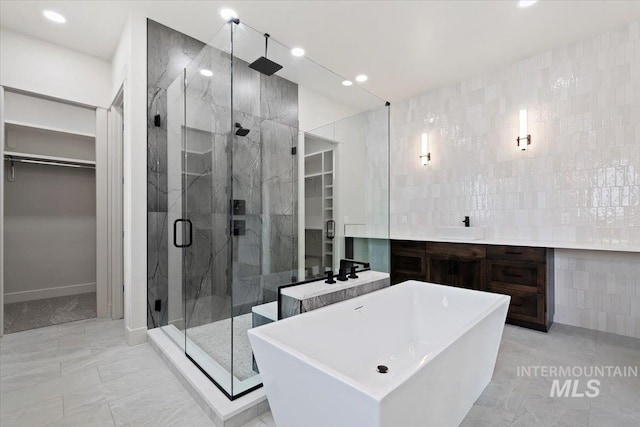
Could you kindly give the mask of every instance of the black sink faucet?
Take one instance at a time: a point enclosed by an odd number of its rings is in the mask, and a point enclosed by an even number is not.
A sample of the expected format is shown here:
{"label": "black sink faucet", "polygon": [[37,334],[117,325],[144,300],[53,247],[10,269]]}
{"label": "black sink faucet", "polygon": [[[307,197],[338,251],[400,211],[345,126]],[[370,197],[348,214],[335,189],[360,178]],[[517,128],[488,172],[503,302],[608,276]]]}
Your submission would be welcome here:
{"label": "black sink faucet", "polygon": [[470,218],[469,216],[465,216],[465,218],[462,222],[464,223],[466,228],[470,227]]}

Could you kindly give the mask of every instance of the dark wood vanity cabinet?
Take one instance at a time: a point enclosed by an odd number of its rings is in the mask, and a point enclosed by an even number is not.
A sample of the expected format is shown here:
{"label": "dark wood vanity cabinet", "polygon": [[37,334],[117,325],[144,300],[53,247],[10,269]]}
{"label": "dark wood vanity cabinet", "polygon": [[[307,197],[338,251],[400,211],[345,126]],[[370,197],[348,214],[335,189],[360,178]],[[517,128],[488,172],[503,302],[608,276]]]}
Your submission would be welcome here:
{"label": "dark wood vanity cabinet", "polygon": [[426,250],[429,268],[428,281],[435,283],[480,290],[485,288],[486,266],[486,249],[483,245],[461,244],[457,244],[454,246],[448,243],[434,242],[426,242]]}
{"label": "dark wood vanity cabinet", "polygon": [[508,317],[510,323],[546,331],[551,326],[554,310],[554,257],[554,252],[552,248],[543,248],[489,245],[488,249],[487,258],[488,291],[511,295],[511,299]]}
{"label": "dark wood vanity cabinet", "polygon": [[507,322],[539,330],[547,331],[552,322],[554,305],[553,282],[553,249],[543,248],[439,242],[392,241],[391,260],[391,277],[392,285],[407,280],[420,280],[435,283],[505,294],[510,295],[511,299]]}
{"label": "dark wood vanity cabinet", "polygon": [[394,273],[391,276],[391,283],[396,284],[408,280],[419,280],[424,281],[428,276],[428,267],[424,242],[402,241],[392,241],[391,246],[391,269]]}

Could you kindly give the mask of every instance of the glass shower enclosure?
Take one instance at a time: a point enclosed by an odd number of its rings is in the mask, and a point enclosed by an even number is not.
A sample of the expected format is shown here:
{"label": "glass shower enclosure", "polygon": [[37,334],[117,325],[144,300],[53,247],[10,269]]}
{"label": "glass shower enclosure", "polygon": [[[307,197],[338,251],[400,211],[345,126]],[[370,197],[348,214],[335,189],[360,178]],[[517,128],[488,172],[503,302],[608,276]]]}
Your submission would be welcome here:
{"label": "glass shower enclosure", "polygon": [[[312,278],[312,272],[305,267],[305,139],[325,138],[320,132],[314,135],[311,129],[330,124],[332,113],[329,99],[345,101],[348,116],[377,111],[371,118],[378,120],[380,147],[388,149],[388,109],[382,100],[357,87],[345,88],[339,76],[303,57],[294,57],[286,47],[271,39],[265,49],[265,35],[242,23],[233,21],[224,25],[167,90],[168,251],[168,292],[167,315],[161,328],[184,350],[187,357],[232,400],[262,386],[246,331],[256,325],[256,309],[265,319],[265,313],[276,313],[278,287]],[[327,190],[322,216],[339,209],[334,193]],[[323,186],[332,186],[341,179],[334,159]],[[332,242],[343,239],[346,225],[334,220]],[[364,143],[367,131],[365,116],[350,132],[360,134]],[[265,57],[283,67],[273,75],[263,65],[272,65],[260,57]],[[388,165],[382,190],[388,195]],[[344,256],[337,247],[330,255],[336,259]],[[318,114],[326,109],[327,120],[318,120]],[[326,143],[339,146],[340,141],[332,140]],[[388,218],[382,226],[388,232]],[[325,231],[320,239],[329,240]],[[318,225],[325,229],[326,219]]]}

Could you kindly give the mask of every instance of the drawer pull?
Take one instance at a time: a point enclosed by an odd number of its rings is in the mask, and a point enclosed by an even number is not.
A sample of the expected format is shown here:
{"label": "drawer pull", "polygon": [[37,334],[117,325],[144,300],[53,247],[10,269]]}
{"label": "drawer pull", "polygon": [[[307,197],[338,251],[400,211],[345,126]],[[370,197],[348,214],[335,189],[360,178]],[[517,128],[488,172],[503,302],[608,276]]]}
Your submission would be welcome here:
{"label": "drawer pull", "polygon": [[505,254],[512,255],[520,255],[524,254],[522,252],[506,251],[505,250]]}
{"label": "drawer pull", "polygon": [[505,276],[512,277],[520,278],[523,276],[518,274],[504,273],[504,274]]}

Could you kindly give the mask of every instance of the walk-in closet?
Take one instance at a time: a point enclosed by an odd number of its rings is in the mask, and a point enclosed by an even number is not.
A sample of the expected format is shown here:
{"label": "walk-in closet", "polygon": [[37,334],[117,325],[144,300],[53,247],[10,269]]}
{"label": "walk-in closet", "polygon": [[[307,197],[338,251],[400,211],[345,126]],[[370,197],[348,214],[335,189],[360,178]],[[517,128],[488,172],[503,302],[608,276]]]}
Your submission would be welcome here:
{"label": "walk-in closet", "polygon": [[327,270],[334,270],[336,263],[334,253],[334,243],[336,223],[334,213],[334,187],[336,183],[334,179],[334,164],[335,142],[307,133],[305,139],[304,174],[305,226],[305,277],[323,276]]}
{"label": "walk-in closet", "polygon": [[108,221],[107,209],[108,185],[107,176],[106,110],[17,91],[3,90],[2,115],[3,136],[2,199],[2,267],[3,325],[5,334],[109,314],[109,299],[107,281]]}

